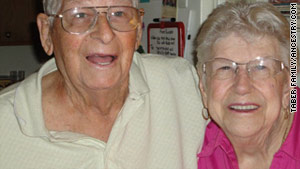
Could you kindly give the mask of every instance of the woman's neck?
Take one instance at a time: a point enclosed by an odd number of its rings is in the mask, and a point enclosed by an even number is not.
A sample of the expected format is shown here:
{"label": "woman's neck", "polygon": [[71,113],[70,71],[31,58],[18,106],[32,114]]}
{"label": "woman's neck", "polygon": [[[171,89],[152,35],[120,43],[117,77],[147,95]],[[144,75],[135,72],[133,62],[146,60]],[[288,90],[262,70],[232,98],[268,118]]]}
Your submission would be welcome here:
{"label": "woman's neck", "polygon": [[268,169],[270,166],[273,159],[274,154],[278,151],[285,140],[290,129],[292,124],[293,118],[293,114],[289,115],[288,119],[283,119],[281,122],[282,125],[280,127],[274,125],[272,129],[255,137],[244,138],[232,137],[230,139],[236,153],[240,169],[253,169],[257,168],[262,169]]}

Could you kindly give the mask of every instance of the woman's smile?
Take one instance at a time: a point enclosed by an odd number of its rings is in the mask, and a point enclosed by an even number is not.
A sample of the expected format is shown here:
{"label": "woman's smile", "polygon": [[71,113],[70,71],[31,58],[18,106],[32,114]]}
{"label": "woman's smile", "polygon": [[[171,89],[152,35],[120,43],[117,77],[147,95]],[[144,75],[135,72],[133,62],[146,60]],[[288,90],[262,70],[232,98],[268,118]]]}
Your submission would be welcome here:
{"label": "woman's smile", "polygon": [[234,104],[230,104],[228,107],[228,108],[231,112],[238,113],[253,113],[257,111],[260,107],[260,106],[254,103],[232,103]]}

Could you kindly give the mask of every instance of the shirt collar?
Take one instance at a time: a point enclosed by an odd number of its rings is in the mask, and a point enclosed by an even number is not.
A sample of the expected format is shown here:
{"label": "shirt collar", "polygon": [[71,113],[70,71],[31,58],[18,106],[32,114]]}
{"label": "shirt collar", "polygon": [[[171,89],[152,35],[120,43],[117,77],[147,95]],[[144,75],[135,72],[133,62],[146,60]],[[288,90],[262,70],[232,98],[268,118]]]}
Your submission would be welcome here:
{"label": "shirt collar", "polygon": [[227,153],[227,154],[232,153],[234,153],[234,151],[233,147],[228,139],[225,134],[215,122],[211,121],[207,126],[202,150],[198,156],[201,157],[209,156],[213,154],[211,153],[214,153],[215,149],[219,147],[223,149],[223,151]]}
{"label": "shirt collar", "polygon": [[42,105],[42,96],[41,81],[44,76],[49,73],[53,71],[57,70],[54,58],[52,58],[44,64],[41,68],[38,73],[34,73],[20,83],[16,89],[14,103],[14,112],[16,116],[21,130],[25,135],[30,136],[34,136],[49,137],[49,133],[45,126],[43,118]]}
{"label": "shirt collar", "polygon": [[129,97],[133,97],[136,99],[145,94],[149,92],[149,88],[143,75],[143,67],[141,59],[142,56],[138,53],[136,51],[133,57],[133,61],[131,65],[129,79],[129,93],[130,91]]}

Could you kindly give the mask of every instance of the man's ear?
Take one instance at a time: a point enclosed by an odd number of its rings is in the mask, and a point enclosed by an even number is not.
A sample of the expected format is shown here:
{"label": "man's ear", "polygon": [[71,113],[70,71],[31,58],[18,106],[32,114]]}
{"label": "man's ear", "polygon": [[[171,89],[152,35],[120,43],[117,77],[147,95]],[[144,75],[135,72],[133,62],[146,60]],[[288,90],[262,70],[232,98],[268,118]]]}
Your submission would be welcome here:
{"label": "man's ear", "polygon": [[53,54],[53,45],[50,33],[51,27],[50,22],[47,15],[43,13],[39,13],[37,17],[37,24],[39,31],[40,38],[42,46],[44,50],[49,56]]}
{"label": "man's ear", "polygon": [[205,108],[207,108],[208,105],[207,100],[206,86],[205,82],[206,83],[204,78],[203,76],[203,72],[202,74],[198,68],[199,82],[199,86],[202,98],[202,101]]}
{"label": "man's ear", "polygon": [[143,28],[143,15],[139,17],[142,17],[140,18],[140,22],[138,26],[137,27],[137,33],[135,46],[135,50],[137,50],[139,47],[141,42],[142,34],[143,30],[142,32]]}

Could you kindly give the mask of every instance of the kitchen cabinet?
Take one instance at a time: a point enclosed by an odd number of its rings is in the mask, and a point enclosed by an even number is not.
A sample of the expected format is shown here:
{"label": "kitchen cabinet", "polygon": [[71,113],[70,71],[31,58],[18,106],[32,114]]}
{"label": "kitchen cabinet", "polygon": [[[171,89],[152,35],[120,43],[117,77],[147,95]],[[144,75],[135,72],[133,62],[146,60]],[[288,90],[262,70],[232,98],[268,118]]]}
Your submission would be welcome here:
{"label": "kitchen cabinet", "polygon": [[35,43],[38,39],[39,35],[38,34],[38,30],[36,24],[36,17],[38,13],[42,11],[42,0],[1,0],[0,3],[0,46],[15,45],[31,45]]}

